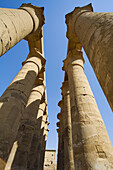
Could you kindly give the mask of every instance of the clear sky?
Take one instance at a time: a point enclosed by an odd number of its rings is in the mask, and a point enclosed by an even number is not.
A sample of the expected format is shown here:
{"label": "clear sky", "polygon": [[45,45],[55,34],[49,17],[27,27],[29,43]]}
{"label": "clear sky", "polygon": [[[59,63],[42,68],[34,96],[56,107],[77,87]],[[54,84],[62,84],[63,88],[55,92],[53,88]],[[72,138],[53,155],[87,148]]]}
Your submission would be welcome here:
{"label": "clear sky", "polygon": [[[47,91],[48,110],[50,126],[49,127],[50,131],[48,136],[47,145],[47,149],[57,149],[57,134],[56,130],[57,114],[61,111],[57,104],[61,99],[61,92],[60,88],[64,79],[64,73],[62,70],[63,63],[62,61],[66,58],[67,48],[66,28],[65,21],[65,14],[71,12],[75,7],[87,5],[88,3],[92,3],[95,12],[113,12],[113,0],[90,0],[92,1],[86,0],[5,0],[0,2],[0,8],[17,8],[23,3],[31,3],[37,6],[45,6],[44,14],[45,12],[45,24],[43,28],[44,30],[44,45],[45,57],[47,61],[46,64],[46,69]],[[27,41],[23,40],[22,41],[0,58],[0,95],[1,95],[22,67],[21,64],[26,58],[29,51]],[[113,125],[113,113],[110,108],[104,95],[97,81],[93,71],[84,52],[85,64],[85,72],[96,100],[98,106],[103,119],[105,124],[110,138],[113,145],[113,131],[112,129]]]}

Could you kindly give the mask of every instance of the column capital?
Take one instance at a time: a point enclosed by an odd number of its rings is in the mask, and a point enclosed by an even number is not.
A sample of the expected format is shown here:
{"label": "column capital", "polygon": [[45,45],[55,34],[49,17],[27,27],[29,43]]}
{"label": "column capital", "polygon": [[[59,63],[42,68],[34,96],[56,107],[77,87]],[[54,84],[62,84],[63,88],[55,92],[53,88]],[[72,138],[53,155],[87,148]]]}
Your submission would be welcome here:
{"label": "column capital", "polygon": [[64,103],[62,99],[61,101],[59,101],[58,105],[62,110],[63,106]]}
{"label": "column capital", "polygon": [[67,25],[67,31],[66,35],[68,39],[73,39],[73,41],[78,42],[79,42],[79,40],[75,32],[75,24],[78,17],[82,14],[86,12],[93,12],[92,4],[89,4],[83,7],[75,7],[75,9],[70,13],[66,14],[65,19],[66,17],[66,21],[65,21]]}
{"label": "column capital", "polygon": [[59,128],[57,130],[56,128],[58,135],[60,131],[60,129]]}
{"label": "column capital", "polygon": [[43,115],[46,105],[45,103],[41,103],[39,106],[37,117],[37,119],[41,117],[43,117]]}
{"label": "column capital", "polygon": [[[40,72],[41,70],[44,71],[43,67],[41,66],[45,66],[46,60],[43,55],[39,52],[37,48],[34,48],[34,50],[31,50],[33,51],[29,53],[27,59],[21,64],[23,65],[28,62],[32,62],[38,66]],[[41,61],[41,65],[38,64],[38,63],[39,58]],[[37,60],[37,59],[38,59],[38,60]]]}
{"label": "column capital", "polygon": [[48,128],[43,130],[45,130],[45,131],[49,132],[50,130]]}
{"label": "column capital", "polygon": [[64,81],[62,84],[62,87],[61,88],[63,97],[67,95],[69,95],[69,86],[68,81]]}
{"label": "column capital", "polygon": [[60,127],[60,121],[56,123],[57,127]]}
{"label": "column capital", "polygon": [[44,85],[45,88],[46,86],[44,84],[44,79],[42,78],[37,77],[35,81],[35,85]]}
{"label": "column capital", "polygon": [[19,9],[20,9],[24,10],[28,12],[32,19],[34,24],[32,33],[31,33],[26,37],[24,38],[27,40],[32,40],[30,39],[35,40],[33,39],[37,40],[41,38],[42,37],[42,33],[41,29],[44,23],[45,23],[44,12],[44,7],[39,7],[35,6],[30,3],[26,4],[27,3],[23,3],[20,7]]}
{"label": "column capital", "polygon": [[46,60],[41,52],[38,52],[40,51],[36,48],[34,48],[28,55],[27,59],[28,57],[28,59],[34,56],[35,56],[41,59],[42,65],[45,65],[46,61]]}
{"label": "column capital", "polygon": [[57,114],[57,117],[60,121],[61,118],[61,112]]}
{"label": "column capital", "polygon": [[48,131],[49,133],[48,125],[48,121],[45,122],[44,130]]}
{"label": "column capital", "polygon": [[45,86],[43,85],[39,85],[35,87],[31,90],[33,91],[31,92],[40,93],[42,97],[45,89]]}
{"label": "column capital", "polygon": [[67,55],[67,57],[64,61],[63,59],[64,64],[62,68],[62,70],[67,71],[67,73],[70,66],[78,65],[82,67],[84,70],[84,66],[83,65],[85,61],[84,60],[82,51],[78,50],[74,49],[76,50],[70,50]]}

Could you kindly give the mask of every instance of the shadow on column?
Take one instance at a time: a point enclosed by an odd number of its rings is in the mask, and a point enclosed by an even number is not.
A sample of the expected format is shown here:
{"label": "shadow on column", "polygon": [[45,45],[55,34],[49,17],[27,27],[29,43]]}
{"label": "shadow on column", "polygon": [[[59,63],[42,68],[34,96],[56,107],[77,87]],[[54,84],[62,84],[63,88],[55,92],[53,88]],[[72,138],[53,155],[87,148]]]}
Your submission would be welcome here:
{"label": "shadow on column", "polygon": [[[6,90],[3,94],[0,99],[0,106],[1,104],[0,113],[0,159],[1,157],[4,161],[8,161],[7,160],[9,153],[14,141],[15,141],[18,129],[20,124],[20,120],[24,111],[29,96],[34,83],[34,81],[36,77],[36,72],[34,71],[28,71],[24,79],[17,81],[11,84]],[[30,81],[31,80],[33,81]]]}

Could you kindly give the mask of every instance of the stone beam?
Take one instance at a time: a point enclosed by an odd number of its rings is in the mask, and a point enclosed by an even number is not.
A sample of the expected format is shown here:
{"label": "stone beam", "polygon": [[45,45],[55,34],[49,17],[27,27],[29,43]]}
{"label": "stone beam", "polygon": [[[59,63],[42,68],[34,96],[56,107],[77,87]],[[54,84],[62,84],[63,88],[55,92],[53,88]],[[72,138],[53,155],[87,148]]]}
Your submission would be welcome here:
{"label": "stone beam", "polygon": [[0,8],[0,46],[0,57],[21,40],[24,38],[28,38],[31,35],[33,35],[37,37],[38,40],[41,36],[40,31],[41,33],[41,28],[44,23],[44,15],[43,13],[44,9],[43,7],[39,7],[32,5],[30,3],[28,4],[22,4],[20,8],[18,9],[10,9]]}
{"label": "stone beam", "polygon": [[112,21],[113,16],[113,12],[100,13],[94,12],[93,11],[91,4],[88,5],[83,7],[79,7],[75,8],[72,12],[66,15],[67,33],[67,38],[70,40],[77,42],[77,41],[81,43],[93,68],[97,78],[110,105],[113,112],[113,46],[112,48],[113,40],[113,19]]}

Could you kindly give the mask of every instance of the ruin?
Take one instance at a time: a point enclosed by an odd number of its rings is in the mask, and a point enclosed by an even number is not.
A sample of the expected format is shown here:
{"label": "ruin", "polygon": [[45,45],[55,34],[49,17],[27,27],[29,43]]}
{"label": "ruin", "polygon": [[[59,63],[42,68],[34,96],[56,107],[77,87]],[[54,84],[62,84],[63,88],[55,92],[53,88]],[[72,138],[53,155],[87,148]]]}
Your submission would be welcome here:
{"label": "ruin", "polygon": [[[7,162],[5,169],[13,169],[17,170],[30,169],[37,169],[35,168],[43,169],[44,156],[47,137],[48,131],[48,120],[47,105],[46,92],[45,69],[45,62],[43,44],[43,31],[42,27],[44,23],[44,16],[43,12],[44,8],[37,7],[30,4],[24,4],[18,9],[0,9],[1,14],[0,16],[4,22],[2,22],[1,30],[7,34],[5,35],[1,34],[1,44],[2,42],[1,51],[1,55],[3,54],[17,43],[23,38],[28,41],[29,47],[29,53],[27,59],[22,63],[23,67],[3,94],[0,99],[0,158],[6,162]],[[40,152],[38,151],[40,147]],[[35,154],[35,159],[33,158]]]}
{"label": "ruin", "polygon": [[[113,170],[113,148],[107,133],[104,123],[100,114],[93,95],[89,84],[84,72],[84,61],[83,54],[81,50],[83,47],[95,72],[97,77],[104,92],[112,109],[113,102],[112,97],[113,83],[112,79],[113,79],[112,71],[113,65],[113,58],[111,57],[112,53],[113,48],[110,46],[113,39],[111,29],[112,28],[111,19],[113,15],[112,13],[94,13],[91,4],[88,5],[80,8],[80,7],[75,8],[72,12],[66,15],[67,32],[68,44],[67,56],[64,62],[63,70],[65,71],[65,75],[63,85],[61,88],[62,90],[62,99],[58,105],[61,109],[61,114],[58,113],[58,119],[60,120],[57,124],[58,128],[57,132],[58,132],[59,143],[58,150],[58,156],[57,169],[70,169],[83,170],[94,169],[94,170],[101,169],[108,169]],[[65,122],[67,122],[66,125],[68,127],[65,127]],[[109,62],[109,67],[106,66]],[[66,146],[67,140],[68,137],[68,143]],[[72,166],[74,161],[74,167]],[[107,50],[111,53],[109,54]]]}
{"label": "ruin", "polygon": [[[113,25],[112,23],[113,13],[97,13],[93,12],[92,4],[82,7],[77,7],[70,13],[66,15],[68,45],[66,58],[63,62],[64,64],[62,69],[65,73],[64,80],[61,89],[62,100],[58,104],[61,110],[56,117],[60,120],[57,123],[58,141],[57,170],[94,170],[101,169],[103,170],[113,170],[113,147],[111,143],[91,89],[84,71],[84,61],[82,47],[83,47],[92,66],[99,82],[105,94],[111,108],[113,111],[113,67],[112,46],[113,36],[112,31]],[[47,136],[49,131],[48,127],[49,123],[48,119],[45,72],[45,65],[46,61],[44,57],[43,32],[43,24],[45,23],[44,12],[44,8],[35,6],[30,4],[22,4],[19,9],[10,9],[0,8],[0,38],[0,57],[21,40],[24,39],[28,42],[29,48],[29,53],[26,59],[22,64],[22,68],[0,98],[0,168],[7,170],[51,170],[56,170],[55,154],[56,154],[55,150],[46,150],[46,146]]]}

